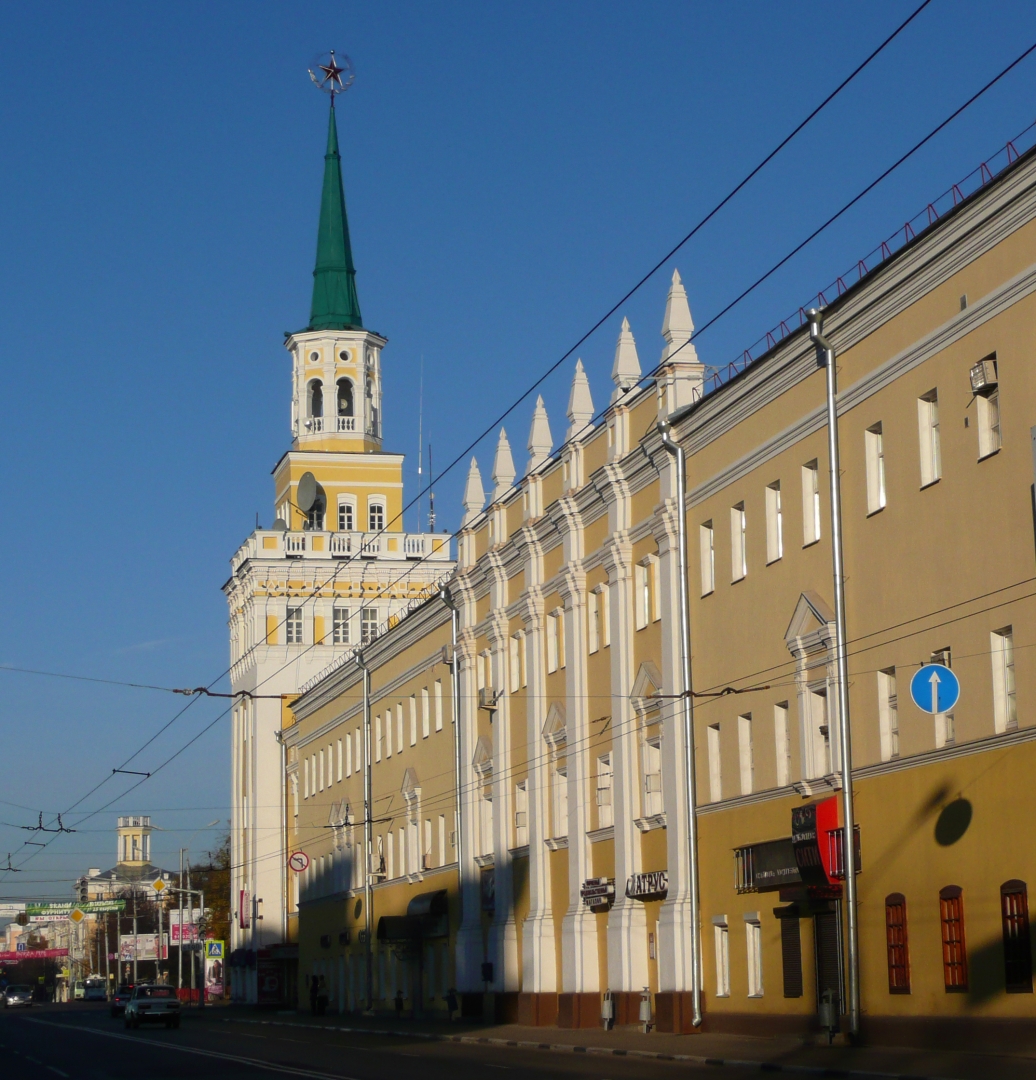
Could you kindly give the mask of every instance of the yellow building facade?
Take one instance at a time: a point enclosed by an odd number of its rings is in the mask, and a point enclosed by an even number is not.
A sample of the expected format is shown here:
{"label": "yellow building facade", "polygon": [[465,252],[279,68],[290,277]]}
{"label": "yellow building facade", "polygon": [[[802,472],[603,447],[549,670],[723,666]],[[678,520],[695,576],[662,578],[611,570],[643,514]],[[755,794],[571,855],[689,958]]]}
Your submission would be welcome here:
{"label": "yellow building facade", "polygon": [[[389,1008],[399,993],[415,1012],[445,1008],[451,986],[466,1012],[541,1024],[599,1025],[605,1007],[619,1024],[636,1022],[644,994],[660,1030],[689,1031],[692,961],[688,786],[683,731],[677,514],[687,523],[705,1027],[712,1030],[812,1031],[824,993],[846,1010],[843,851],[825,385],[806,327],[788,335],[737,376],[712,389],[694,352],[689,304],[677,274],[665,305],[662,359],[645,380],[629,324],[619,331],[610,404],[597,416],[581,363],[575,372],[565,438],[555,450],[541,402],[533,416],[529,464],[518,482],[507,437],[501,432],[488,499],[473,461],[450,586],[293,703],[284,783],[303,786],[290,843],[310,860],[297,897],[301,973],[324,975],[338,1009]],[[826,306],[825,331],[837,351],[854,793],[857,831],[863,1033],[909,1040],[958,1037],[1028,1018],[1033,1008],[1027,889],[1036,867],[1027,832],[1032,805],[1035,562],[1032,427],[1036,424],[1036,158],[1026,154]],[[931,714],[911,700],[912,675],[928,663],[950,668],[962,687],[953,711]],[[687,503],[677,507],[674,463],[656,426],[665,419],[687,456]],[[442,729],[424,734],[424,693],[442,700]]]}

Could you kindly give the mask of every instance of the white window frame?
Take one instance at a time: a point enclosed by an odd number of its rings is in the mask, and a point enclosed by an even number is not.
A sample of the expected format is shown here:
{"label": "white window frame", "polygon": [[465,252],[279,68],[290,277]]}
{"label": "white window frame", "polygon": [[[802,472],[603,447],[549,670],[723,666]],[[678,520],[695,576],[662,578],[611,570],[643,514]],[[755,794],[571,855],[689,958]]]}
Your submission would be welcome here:
{"label": "white window frame", "polygon": [[894,760],[900,756],[899,741],[898,696],[898,686],[896,668],[892,667],[877,671],[879,731],[881,761]]}
{"label": "white window frame", "polygon": [[766,527],[767,549],[767,566],[783,558],[783,521],[781,485],[779,480],[768,485],[765,492]]}
{"label": "white window frame", "polygon": [[709,595],[715,591],[715,564],[714,541],[714,529],[712,519],[699,525],[701,592],[702,597]]}
{"label": "white window frame", "polygon": [[[385,531],[387,522],[386,499],[382,496],[373,496],[368,498],[367,509],[367,533],[380,533]],[[375,520],[380,514],[380,524]]]}
{"label": "white window frame", "polygon": [[382,717],[379,713],[375,718],[375,762],[381,762],[383,749],[383,726]]}
{"label": "white window frame", "polygon": [[[351,532],[356,531],[356,501],[354,497],[346,497],[340,496],[338,499],[337,520],[338,532]],[[351,522],[347,519],[351,518]]]}
{"label": "white window frame", "polygon": [[430,697],[428,687],[421,688],[421,730],[423,739],[429,738],[430,734]]}
{"label": "white window frame", "polygon": [[332,630],[333,644],[340,645],[350,645],[351,633],[351,608],[335,604],[332,609]]}
{"label": "white window frame", "polygon": [[918,398],[919,455],[920,461],[921,487],[925,488],[939,481],[942,475],[941,466],[941,445],[939,424],[938,395],[937,387]]}
{"label": "white window frame", "polygon": [[[611,645],[610,628],[610,590],[607,583],[603,583],[594,590],[599,598],[601,648],[607,648]],[[523,686],[526,684],[523,679]]]}
{"label": "white window frame", "polygon": [[1017,730],[1018,726],[1016,687],[1015,652],[1013,626],[1008,625],[990,633],[994,710],[994,722],[995,732],[999,734]]}
{"label": "white window frame", "polygon": [[747,968],[748,984],[748,998],[763,998],[763,974],[761,924],[759,918],[759,913],[745,913],[744,917],[746,933]]}
{"label": "white window frame", "polygon": [[664,798],[662,782],[662,761],[661,732],[646,735],[642,744],[642,815],[646,818],[656,817],[664,811]]}
{"label": "white window frame", "polygon": [[743,501],[730,508],[731,550],[731,582],[734,583],[744,579],[747,575],[746,513]]}
{"label": "white window frame", "polygon": [[809,546],[818,542],[822,535],[822,525],[820,507],[819,472],[818,460],[814,459],[801,466],[803,519],[803,547]]}
{"label": "white window frame", "polygon": [[729,929],[726,915],[712,917],[714,936],[716,982],[716,998],[728,998],[730,994],[730,967],[729,944]]}
{"label": "white window frame", "polygon": [[285,636],[286,644],[303,644],[304,615],[302,606],[287,606],[286,610],[285,625]]}
{"label": "white window frame", "polygon": [[344,757],[343,738],[337,738],[337,782],[342,782],[344,773]]}
{"label": "white window frame", "polygon": [[596,796],[596,803],[598,810],[598,828],[605,828],[614,825],[613,788],[613,770],[611,762],[611,752],[597,757]]}
{"label": "white window frame", "polygon": [[883,424],[879,422],[867,428],[864,434],[865,440],[865,462],[868,516],[877,513],[885,508],[887,501],[885,463],[883,444]]}
{"label": "white window frame", "polygon": [[588,653],[592,655],[598,652],[600,648],[600,608],[597,590],[591,589],[587,594]]}
{"label": "white window frame", "polygon": [[568,837],[568,770],[567,763],[555,765],[553,780],[553,838]]}
{"label": "white window frame", "polygon": [[514,815],[514,835],[516,848],[527,846],[529,842],[528,811],[528,800],[527,781],[524,780],[515,784]]}
{"label": "white window frame", "polygon": [[404,751],[404,708],[402,702],[397,702],[396,707],[396,726],[397,742],[398,748],[397,753],[402,754]]}
{"label": "white window frame", "polygon": [[547,673],[552,674],[558,670],[557,640],[556,622],[557,616],[556,612],[552,612],[547,615],[546,633]]}
{"label": "white window frame", "polygon": [[722,801],[722,771],[721,752],[720,727],[718,723],[707,727],[707,742],[710,789],[710,801],[715,802]]}
{"label": "white window frame", "polygon": [[738,734],[741,795],[751,794],[754,790],[754,774],[755,770],[752,722],[752,713],[747,713],[738,716]]}
{"label": "white window frame", "polygon": [[650,619],[650,581],[647,563],[642,561],[635,564],[634,569],[634,602],[635,630],[640,631],[647,627]]}
{"label": "white window frame", "polygon": [[789,702],[781,702],[774,705],[774,729],[776,764],[776,778],[778,787],[784,787],[789,785],[791,781],[791,746],[790,741]]}
{"label": "white window frame", "polygon": [[435,731],[438,732],[442,730],[443,724],[442,695],[442,680],[436,680],[433,687],[434,723]]}
{"label": "white window frame", "polygon": [[1002,448],[1001,416],[999,398],[999,387],[989,392],[975,395],[977,415],[979,450],[979,461],[995,454]]}

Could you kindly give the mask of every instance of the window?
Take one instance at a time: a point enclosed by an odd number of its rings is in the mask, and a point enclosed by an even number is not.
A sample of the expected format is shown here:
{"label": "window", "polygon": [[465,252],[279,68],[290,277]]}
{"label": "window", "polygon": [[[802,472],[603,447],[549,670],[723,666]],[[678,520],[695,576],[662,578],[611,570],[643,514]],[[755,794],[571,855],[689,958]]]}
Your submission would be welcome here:
{"label": "window", "polygon": [[[385,757],[390,758],[393,753],[393,717],[392,708],[388,707],[385,716]],[[402,749],[400,739],[400,750]]]}
{"label": "window", "polygon": [[438,849],[439,855],[438,866],[445,866],[447,861],[446,850],[446,819],[445,815],[440,814],[438,818]]}
{"label": "window", "polygon": [[509,637],[508,649],[509,691],[513,693],[517,692],[521,685],[521,678],[519,632]]}
{"label": "window", "polygon": [[826,686],[809,690],[808,698],[813,736],[812,747],[811,776],[818,777],[828,775],[833,767],[831,753],[828,697]]}
{"label": "window", "polygon": [[644,798],[643,813],[644,817],[652,817],[661,814],[663,809],[660,736],[653,736],[645,740],[642,750],[642,761],[644,777]]}
{"label": "window", "polygon": [[338,531],[343,532],[353,532],[355,528],[354,508],[351,503],[341,502],[338,507]]}
{"label": "window", "polygon": [[968,976],[962,891],[959,886],[947,886],[940,891],[940,916],[942,936],[944,979],[945,989],[948,992],[966,992],[968,988]]}
{"label": "window", "polygon": [[303,620],[301,607],[288,607],[286,618],[286,642],[289,644],[302,644],[302,628]]}
{"label": "window", "polygon": [[634,567],[634,590],[635,630],[641,630],[647,626],[650,618],[650,581],[647,563],[637,563]]}
{"label": "window", "polygon": [[763,997],[761,930],[758,913],[749,913],[744,915],[746,932],[748,987],[748,996],[754,998]]}
{"label": "window", "polygon": [[803,526],[803,547],[817,542],[821,537],[821,521],[818,462],[814,459],[803,466],[801,470],[802,480]]}
{"label": "window", "polygon": [[[994,382],[992,386],[975,394],[979,440],[979,459],[995,454],[1002,446],[1001,433],[998,383]],[[997,373],[997,364],[995,359],[991,360],[994,377]],[[985,369],[989,362],[980,365]]]}
{"label": "window", "polygon": [[564,837],[568,835],[568,773],[567,766],[558,766],[555,771],[553,779],[553,837]]}
{"label": "window", "polygon": [[1013,627],[1007,626],[990,634],[994,699],[994,716],[995,732],[1000,733],[1016,730],[1018,726],[1013,635]]}
{"label": "window", "polygon": [[479,821],[480,833],[480,854],[485,855],[494,854],[493,832],[492,796],[490,791],[484,791],[480,803],[480,817]]}
{"label": "window", "polygon": [[323,792],[325,785],[325,758],[323,749],[318,750],[318,790]]}
{"label": "window", "polygon": [[716,976],[716,997],[729,997],[730,993],[729,933],[729,929],[725,915],[713,917]]}
{"label": "window", "polygon": [[418,735],[417,714],[417,704],[416,695],[411,695],[409,699],[410,742],[411,747],[416,745]]}
{"label": "window", "polygon": [[600,610],[597,591],[589,590],[587,597],[588,641],[588,650],[590,654],[598,653],[600,646]]}
{"label": "window", "polygon": [[382,718],[380,714],[375,717],[375,761],[379,763],[382,759],[383,745],[383,737]]}
{"label": "window", "polygon": [[894,892],[885,898],[887,953],[889,994],[910,994],[910,975],[905,896]]}
{"label": "window", "polygon": [[1005,986],[1008,993],[1033,993],[1032,963],[1026,883],[1019,880],[1012,880],[1003,884],[1000,889],[1005,973]]}
{"label": "window", "polygon": [[744,504],[742,501],[730,509],[731,539],[731,581],[735,582],[744,578],[747,573],[746,530],[746,521]]}
{"label": "window", "polygon": [[865,430],[865,455],[868,515],[875,513],[886,507],[885,460],[884,462],[882,425],[880,422]]}
{"label": "window", "polygon": [[310,763],[308,757],[303,760],[303,773],[304,777],[303,790],[303,798],[308,799],[310,795]]}
{"label": "window", "polygon": [[383,504],[379,502],[371,502],[368,507],[368,532],[380,532],[384,530],[385,526],[385,509]]}
{"label": "window", "polygon": [[791,757],[790,730],[788,720],[788,702],[784,702],[774,705],[774,726],[776,761],[777,787],[787,786],[791,780]]}
{"label": "window", "polygon": [[337,645],[350,644],[350,612],[348,608],[335,606],[333,609],[333,643]]}
{"label": "window", "polygon": [[433,689],[433,696],[435,731],[441,731],[443,726],[442,697],[442,684],[441,680],[436,680]]}
{"label": "window", "polygon": [[925,487],[939,480],[941,476],[941,458],[937,390],[933,390],[918,399],[919,448],[920,452],[921,486]]}
{"label": "window", "polygon": [[754,789],[754,753],[752,731],[752,714],[745,714],[738,717],[738,733],[741,795],[751,794]]}
{"label": "window", "polygon": [[397,737],[398,753],[402,753],[404,748],[404,714],[403,705],[401,702],[396,704],[396,721]]}
{"label": "window", "polygon": [[[344,740],[345,744],[345,776],[348,777],[352,775],[353,769],[353,745],[351,735],[347,733]],[[359,755],[357,755],[357,772],[359,763]]]}
{"label": "window", "polygon": [[337,412],[338,416],[349,417],[353,416],[353,388],[352,383],[349,379],[344,378],[337,380]]}
{"label": "window", "polygon": [[708,727],[707,738],[710,786],[710,800],[714,802],[720,801],[722,797],[720,739],[720,724],[715,724]]}
{"label": "window", "polygon": [[428,738],[430,734],[430,705],[429,692],[427,688],[422,688],[421,693],[421,720],[422,738]]}
{"label": "window", "polygon": [[[385,874],[389,880],[395,876],[394,841],[394,834],[390,829],[386,834]],[[402,848],[401,853],[400,863],[402,861]]]}
{"label": "window", "polygon": [[[323,415],[323,393],[321,381],[315,380],[310,382],[309,387],[309,414],[311,418],[321,418]],[[319,426],[314,425],[316,430],[320,430]]]}
{"label": "window", "polygon": [[781,494],[781,486],[778,480],[766,487],[765,498],[767,547],[767,564],[780,560],[783,556],[783,528]]}
{"label": "window", "polygon": [[319,531],[323,531],[325,519],[325,505],[322,500],[318,500],[309,511],[307,516],[307,520],[310,530]]}
{"label": "window", "polygon": [[368,608],[361,609],[361,644],[368,644],[376,639],[378,635],[378,614],[376,609]]}
{"label": "window", "polygon": [[337,741],[337,782],[341,782],[343,779],[343,769],[344,765],[343,754],[343,741],[340,737]]}
{"label": "window", "polygon": [[598,810],[598,828],[605,828],[613,825],[614,821],[613,812],[613,775],[610,752],[597,758],[596,803]]}
{"label": "window", "polygon": [[898,699],[896,673],[895,667],[877,671],[879,730],[881,759],[885,762],[899,757]]}
{"label": "window", "polygon": [[547,667],[548,673],[552,673],[565,666],[564,641],[564,627],[563,610],[559,608],[549,614],[547,622]]}
{"label": "window", "polygon": [[528,807],[527,782],[523,781],[515,785],[515,809],[514,813],[515,831],[515,847],[528,846]]}
{"label": "window", "polygon": [[[600,636],[601,648],[610,647],[610,623],[609,619],[610,605],[610,594],[607,584],[601,584],[595,591],[599,598],[600,626]],[[523,686],[525,685],[523,674]]]}
{"label": "window", "polygon": [[713,592],[715,587],[714,560],[714,535],[713,524],[711,520],[700,525],[699,530],[701,578],[701,595],[705,596]]}
{"label": "window", "polygon": [[652,555],[647,560],[648,568],[650,595],[650,617],[652,621],[659,621],[661,618],[660,561],[657,555]]}

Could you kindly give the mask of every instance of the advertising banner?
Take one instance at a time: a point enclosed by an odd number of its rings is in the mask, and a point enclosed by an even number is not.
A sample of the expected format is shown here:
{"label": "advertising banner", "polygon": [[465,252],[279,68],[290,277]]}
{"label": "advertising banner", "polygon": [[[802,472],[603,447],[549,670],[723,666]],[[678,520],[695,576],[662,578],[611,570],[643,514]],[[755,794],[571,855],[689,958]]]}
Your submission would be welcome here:
{"label": "advertising banner", "polygon": [[170,943],[174,946],[179,946],[181,942],[186,943],[195,942],[199,940],[199,929],[197,924],[184,921],[182,926],[177,922],[172,922],[170,926],[170,933],[169,937]]}
{"label": "advertising banner", "polygon": [[211,939],[204,942],[204,979],[206,999],[222,998],[224,994],[224,941]]}
{"label": "advertising banner", "polygon": [[69,952],[68,948],[56,948],[54,949],[26,949],[13,952],[5,951],[0,951],[0,963],[16,963],[21,960],[42,959],[53,959],[68,956]]}
{"label": "advertising banner", "polygon": [[[119,936],[119,959],[124,962],[157,960],[158,937],[156,933],[134,935],[128,934]],[[168,934],[162,933],[162,959],[168,959],[169,938]]]}
{"label": "advertising banner", "polygon": [[87,914],[120,911],[125,910],[126,902],[123,898],[117,900],[41,903],[27,902],[24,906],[24,910],[29,916],[68,915],[75,907]]}

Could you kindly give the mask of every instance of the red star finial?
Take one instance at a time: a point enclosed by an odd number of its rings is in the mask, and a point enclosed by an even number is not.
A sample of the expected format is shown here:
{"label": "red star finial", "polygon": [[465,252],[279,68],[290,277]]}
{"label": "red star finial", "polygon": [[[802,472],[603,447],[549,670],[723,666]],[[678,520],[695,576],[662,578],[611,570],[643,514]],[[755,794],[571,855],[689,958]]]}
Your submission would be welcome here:
{"label": "red star finial", "polygon": [[316,71],[310,68],[309,73],[312,80],[320,89],[331,95],[333,101],[334,96],[347,90],[353,81],[354,74],[351,62],[347,56],[343,56],[340,63],[332,49],[329,56],[316,63]]}

